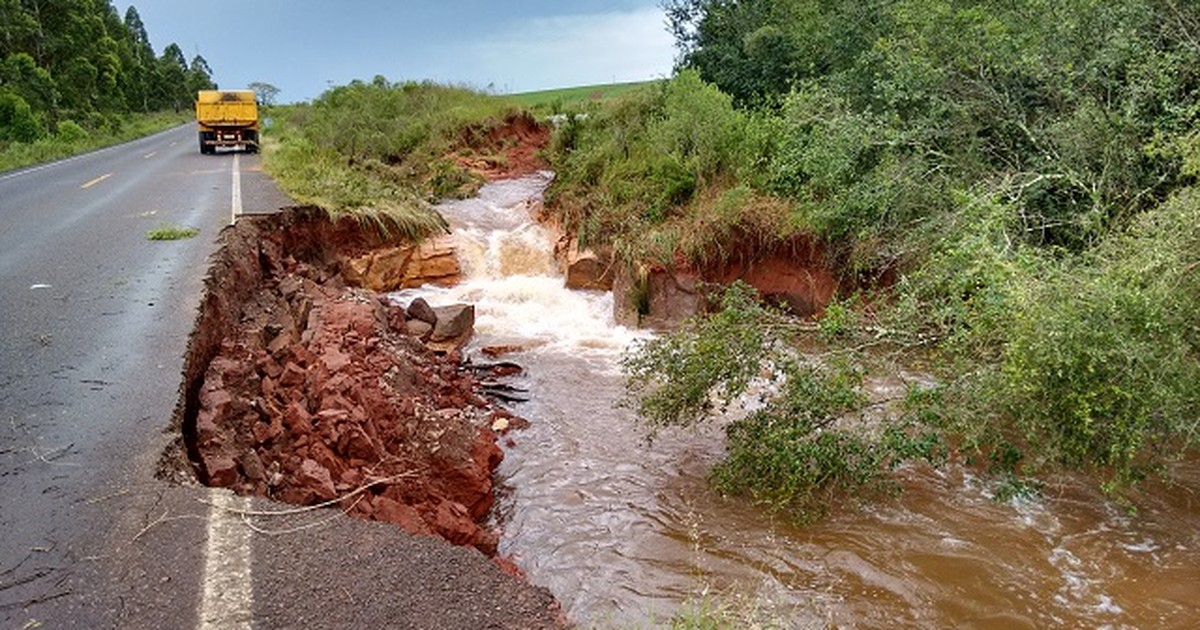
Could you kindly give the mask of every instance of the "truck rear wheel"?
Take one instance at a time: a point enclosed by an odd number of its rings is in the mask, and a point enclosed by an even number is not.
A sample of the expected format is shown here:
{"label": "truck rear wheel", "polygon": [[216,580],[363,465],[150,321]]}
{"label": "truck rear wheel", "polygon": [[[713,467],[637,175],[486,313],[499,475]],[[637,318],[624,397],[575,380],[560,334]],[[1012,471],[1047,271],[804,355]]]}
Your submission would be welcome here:
{"label": "truck rear wheel", "polygon": [[215,144],[218,136],[216,132],[209,131],[199,132],[200,150],[202,154],[215,154],[217,151],[217,145]]}

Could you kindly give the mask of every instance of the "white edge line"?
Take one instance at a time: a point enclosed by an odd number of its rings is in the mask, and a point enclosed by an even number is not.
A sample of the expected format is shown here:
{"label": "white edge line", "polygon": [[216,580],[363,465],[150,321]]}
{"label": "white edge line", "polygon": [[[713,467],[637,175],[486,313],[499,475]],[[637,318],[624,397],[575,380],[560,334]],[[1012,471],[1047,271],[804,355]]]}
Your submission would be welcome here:
{"label": "white edge line", "polygon": [[232,169],[232,192],[231,217],[230,224],[236,223],[236,218],[242,213],[241,181],[240,174],[240,154],[235,152]]}
{"label": "white edge line", "polygon": [[251,629],[253,620],[253,586],[251,570],[250,531],[231,510],[248,510],[250,501],[223,489],[209,489],[210,504],[202,581],[202,592],[197,626],[202,630]]}

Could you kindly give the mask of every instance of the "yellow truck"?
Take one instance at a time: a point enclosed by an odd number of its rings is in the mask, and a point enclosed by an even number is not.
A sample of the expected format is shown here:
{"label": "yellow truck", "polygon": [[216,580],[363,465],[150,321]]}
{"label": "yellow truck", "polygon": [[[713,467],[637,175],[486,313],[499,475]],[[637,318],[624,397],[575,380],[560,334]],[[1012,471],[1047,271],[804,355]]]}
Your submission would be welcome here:
{"label": "yellow truck", "polygon": [[201,154],[215,153],[217,147],[243,147],[248,152],[257,153],[259,145],[259,125],[255,92],[251,90],[199,90],[195,105],[197,122],[199,127],[199,145]]}

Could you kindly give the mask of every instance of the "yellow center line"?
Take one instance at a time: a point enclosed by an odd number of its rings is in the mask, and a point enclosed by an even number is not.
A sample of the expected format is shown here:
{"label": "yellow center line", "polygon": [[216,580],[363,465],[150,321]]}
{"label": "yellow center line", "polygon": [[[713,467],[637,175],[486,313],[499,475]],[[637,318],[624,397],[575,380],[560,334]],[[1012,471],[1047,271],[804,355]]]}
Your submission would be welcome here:
{"label": "yellow center line", "polygon": [[153,151],[143,156],[144,159],[148,159],[152,157],[157,154],[157,151]]}
{"label": "yellow center line", "polygon": [[85,183],[80,186],[81,189],[86,189],[112,176],[114,173],[107,173],[89,181]]}

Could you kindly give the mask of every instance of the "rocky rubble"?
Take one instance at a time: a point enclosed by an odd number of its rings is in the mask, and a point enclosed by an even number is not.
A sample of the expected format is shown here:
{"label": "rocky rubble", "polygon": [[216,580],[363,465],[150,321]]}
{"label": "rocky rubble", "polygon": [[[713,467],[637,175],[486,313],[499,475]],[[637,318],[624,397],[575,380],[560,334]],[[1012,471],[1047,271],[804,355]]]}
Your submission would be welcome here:
{"label": "rocky rubble", "polygon": [[492,504],[492,473],[502,457],[492,425],[511,416],[478,394],[475,374],[462,368],[456,349],[470,336],[474,310],[469,306],[431,308],[417,303],[406,309],[369,290],[347,286],[341,272],[352,266],[364,248],[390,249],[349,222],[330,223],[319,211],[296,209],[274,217],[244,219],[223,234],[224,246],[209,281],[209,289],[189,351],[180,415],[187,455],[204,483],[305,506],[334,501],[349,514],[393,523],[414,534],[429,534],[494,555],[499,534],[480,525]]}

